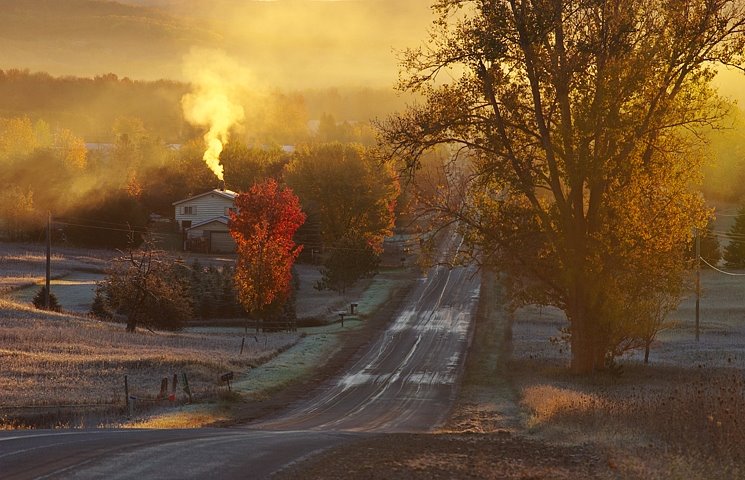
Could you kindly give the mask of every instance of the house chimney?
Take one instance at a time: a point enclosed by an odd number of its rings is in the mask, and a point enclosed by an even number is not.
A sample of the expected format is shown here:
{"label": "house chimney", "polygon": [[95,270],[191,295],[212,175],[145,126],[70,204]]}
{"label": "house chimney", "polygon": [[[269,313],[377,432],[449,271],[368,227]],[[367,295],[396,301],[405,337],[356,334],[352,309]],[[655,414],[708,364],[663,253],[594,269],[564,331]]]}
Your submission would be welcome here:
{"label": "house chimney", "polygon": [[225,185],[225,181],[223,180],[222,180],[219,186],[219,188],[221,191],[225,191],[226,187]]}

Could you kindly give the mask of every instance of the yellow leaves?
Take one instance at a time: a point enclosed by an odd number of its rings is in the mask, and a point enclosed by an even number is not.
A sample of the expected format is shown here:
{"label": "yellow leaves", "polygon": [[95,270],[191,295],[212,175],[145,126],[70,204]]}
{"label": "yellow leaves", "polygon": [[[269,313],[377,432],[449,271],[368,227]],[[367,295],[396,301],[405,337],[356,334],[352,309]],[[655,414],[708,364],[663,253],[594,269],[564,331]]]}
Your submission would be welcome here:
{"label": "yellow leaves", "polygon": [[55,147],[59,152],[63,163],[67,168],[75,170],[82,170],[86,167],[87,161],[87,156],[88,152],[85,143],[82,138],[75,136],[71,131],[61,128],[56,131],[54,138],[55,142]]}
{"label": "yellow leaves", "polygon": [[381,238],[390,234],[393,226],[395,202],[400,192],[400,184],[392,165],[388,163],[382,164],[359,145],[335,143],[327,143],[299,150],[285,169],[285,180],[297,194],[305,208],[318,216],[324,240],[330,245],[353,232],[370,239]]}
{"label": "yellow leaves", "polygon": [[20,155],[26,155],[37,148],[38,144],[31,121],[28,117],[16,117],[14,118],[0,118],[0,159],[5,158],[9,158]]}

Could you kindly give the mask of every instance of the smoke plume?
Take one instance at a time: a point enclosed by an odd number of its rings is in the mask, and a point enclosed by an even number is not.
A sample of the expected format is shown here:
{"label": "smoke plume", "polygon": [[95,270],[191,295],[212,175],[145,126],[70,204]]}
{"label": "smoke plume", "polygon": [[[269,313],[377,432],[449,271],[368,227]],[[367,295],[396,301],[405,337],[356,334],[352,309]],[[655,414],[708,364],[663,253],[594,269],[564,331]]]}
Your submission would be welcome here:
{"label": "smoke plume", "polygon": [[240,103],[241,90],[247,81],[247,72],[224,53],[216,50],[193,49],[184,59],[184,74],[192,86],[192,91],[184,96],[181,102],[186,120],[194,125],[207,128],[204,138],[206,147],[203,158],[207,165],[222,182],[223,179],[223,167],[219,161],[219,156],[230,135],[230,131],[241,123],[245,116],[243,108]]}

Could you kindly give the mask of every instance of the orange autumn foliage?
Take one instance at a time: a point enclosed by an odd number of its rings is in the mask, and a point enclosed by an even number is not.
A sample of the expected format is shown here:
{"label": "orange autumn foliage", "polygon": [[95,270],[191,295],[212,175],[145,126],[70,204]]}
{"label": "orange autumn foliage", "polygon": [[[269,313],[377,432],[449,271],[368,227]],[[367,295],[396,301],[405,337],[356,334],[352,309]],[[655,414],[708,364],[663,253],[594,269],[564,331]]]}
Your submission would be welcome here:
{"label": "orange autumn foliage", "polygon": [[236,198],[237,212],[231,213],[230,230],[237,246],[238,258],[235,276],[236,286],[240,302],[248,312],[253,313],[274,302],[285,300],[289,295],[292,275],[291,268],[302,249],[302,245],[296,245],[292,238],[299,227],[304,223],[306,216],[301,210],[299,201],[291,189],[281,187],[273,178],[250,187],[248,192],[239,194]]}

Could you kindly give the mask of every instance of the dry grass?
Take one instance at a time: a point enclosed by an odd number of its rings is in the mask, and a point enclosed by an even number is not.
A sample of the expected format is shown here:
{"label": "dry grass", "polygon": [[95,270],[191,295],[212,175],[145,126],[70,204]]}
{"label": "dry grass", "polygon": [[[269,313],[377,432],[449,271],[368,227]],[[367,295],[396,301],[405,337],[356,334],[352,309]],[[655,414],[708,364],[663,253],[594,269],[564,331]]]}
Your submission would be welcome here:
{"label": "dry grass", "polygon": [[162,411],[146,416],[135,421],[120,425],[121,428],[139,428],[162,429],[187,428],[199,428],[219,422],[228,420],[230,416],[229,412],[223,409],[216,408],[212,405],[196,405],[191,408],[183,408],[178,410]]}
{"label": "dry grass", "polygon": [[734,372],[705,372],[685,380],[686,371],[674,372],[664,369],[633,384],[608,386],[575,384],[562,387],[548,384],[535,384],[523,388],[523,404],[530,413],[528,426],[534,429],[553,423],[573,424],[581,426],[633,430],[687,452],[696,451],[701,454],[737,460],[745,460],[745,400],[742,375]]}
{"label": "dry grass", "polygon": [[200,332],[157,333],[142,331],[135,334],[125,333],[123,325],[106,323],[78,316],[42,312],[16,303],[0,300],[0,405],[52,405],[59,404],[124,403],[123,376],[128,375],[131,394],[144,399],[154,398],[159,392],[161,378],[185,372],[188,376],[192,392],[198,396],[210,396],[219,387],[218,374],[230,370],[243,371],[262,363],[297,342],[298,334],[278,333],[248,337],[243,355],[239,355],[242,334],[240,329],[224,330],[220,333]]}
{"label": "dry grass", "polygon": [[609,452],[610,464],[625,476],[658,478],[739,478],[745,471],[745,393],[742,373],[734,370],[704,370],[692,372],[683,368],[651,367],[633,369],[625,374],[623,379],[569,379],[547,373],[553,371],[540,361],[516,367],[515,375],[521,377],[522,405],[526,413],[525,424],[529,431],[542,437],[563,443],[582,444],[592,443]]}
{"label": "dry grass", "polygon": [[650,365],[643,365],[640,352],[621,359],[622,375],[590,378],[572,376],[568,372],[570,353],[567,346],[549,341],[566,322],[562,313],[554,309],[533,307],[518,310],[513,333],[514,352],[508,371],[518,393],[523,414],[522,425],[532,434],[551,441],[572,444],[590,444],[607,453],[610,466],[623,478],[745,478],[745,327],[745,306],[742,302],[745,286],[740,277],[729,277],[706,270],[702,273],[701,338],[697,343],[694,336],[695,296],[689,295],[671,316],[675,327],[660,334],[652,349]]}

